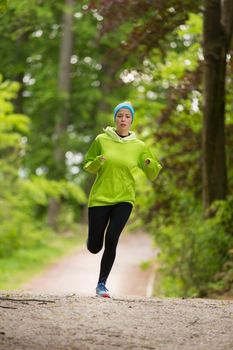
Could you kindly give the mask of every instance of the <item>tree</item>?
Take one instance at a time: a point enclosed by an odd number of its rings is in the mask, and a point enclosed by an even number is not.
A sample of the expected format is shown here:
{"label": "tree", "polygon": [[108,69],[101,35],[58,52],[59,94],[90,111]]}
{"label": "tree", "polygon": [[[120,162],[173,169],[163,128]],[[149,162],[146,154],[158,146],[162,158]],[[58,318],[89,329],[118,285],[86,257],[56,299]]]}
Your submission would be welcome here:
{"label": "tree", "polygon": [[233,28],[233,2],[230,0],[205,0],[204,5],[204,38],[203,47],[205,63],[204,66],[204,105],[203,138],[202,142],[203,154],[203,202],[205,210],[208,209],[212,202],[217,199],[225,199],[227,192],[227,177],[225,149],[224,124],[225,108],[225,88],[226,66],[226,60],[230,45]]}
{"label": "tree", "polygon": [[[58,179],[63,178],[66,172],[65,169],[66,168],[65,161],[65,153],[66,151],[62,145],[63,144],[63,140],[66,135],[66,131],[68,126],[70,109],[71,76],[71,61],[70,63],[73,47],[73,33],[72,29],[74,0],[66,0],[63,18],[63,29],[61,45],[60,50],[59,71],[58,86],[59,93],[61,96],[63,103],[58,114],[56,122],[53,136],[54,144],[54,152],[53,152],[55,168],[54,170],[54,174]],[[51,198],[50,204],[48,210],[48,221],[51,226],[56,227],[56,221],[59,210],[60,205],[57,199]]]}

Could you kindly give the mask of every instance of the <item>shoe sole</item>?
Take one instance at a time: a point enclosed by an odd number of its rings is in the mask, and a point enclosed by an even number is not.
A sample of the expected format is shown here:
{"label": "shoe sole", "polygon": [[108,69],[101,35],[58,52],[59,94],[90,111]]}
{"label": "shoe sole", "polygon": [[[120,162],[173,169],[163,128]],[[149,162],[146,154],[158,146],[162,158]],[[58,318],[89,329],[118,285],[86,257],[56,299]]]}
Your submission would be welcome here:
{"label": "shoe sole", "polygon": [[96,297],[107,298],[111,299],[109,298],[111,298],[110,295],[106,294],[100,295],[101,294],[96,294]]}

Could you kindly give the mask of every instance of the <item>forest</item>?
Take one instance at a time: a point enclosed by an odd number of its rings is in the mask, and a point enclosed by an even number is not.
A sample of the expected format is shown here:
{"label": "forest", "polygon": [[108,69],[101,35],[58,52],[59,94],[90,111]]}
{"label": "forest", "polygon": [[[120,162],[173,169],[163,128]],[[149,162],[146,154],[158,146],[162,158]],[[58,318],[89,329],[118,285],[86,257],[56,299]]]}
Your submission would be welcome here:
{"label": "forest", "polygon": [[[0,187],[0,288],[4,289],[5,281],[14,270],[18,258],[26,259],[25,264],[31,264],[29,252],[46,248],[50,241],[62,240],[59,244],[71,246],[78,233],[82,231],[86,221],[88,193],[94,178],[83,170],[84,157],[93,139],[108,125],[114,125],[113,110],[120,101],[130,101],[135,109],[135,119],[132,127],[138,137],[148,145],[161,164],[163,168],[155,182],[150,182],[140,170],[136,175],[137,198],[130,224],[131,230],[142,229],[150,234],[159,250],[159,282],[156,287],[155,295],[188,297],[233,296],[233,35],[233,2],[229,0],[156,0],[82,0],[49,0],[0,0]],[[74,233],[75,238],[66,244],[67,232]]]}

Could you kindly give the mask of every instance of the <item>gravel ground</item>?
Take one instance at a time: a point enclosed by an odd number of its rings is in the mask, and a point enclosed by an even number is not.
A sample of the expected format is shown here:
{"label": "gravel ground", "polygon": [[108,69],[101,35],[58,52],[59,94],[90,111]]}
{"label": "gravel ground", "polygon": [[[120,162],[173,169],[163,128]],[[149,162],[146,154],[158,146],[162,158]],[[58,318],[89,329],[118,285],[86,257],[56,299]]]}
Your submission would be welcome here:
{"label": "gravel ground", "polygon": [[98,273],[101,254],[91,256],[85,249],[81,250],[69,257],[63,259],[47,269],[42,275],[37,277],[23,287],[21,291],[0,292],[0,350],[110,350],[118,349],[129,350],[143,350],[147,349],[166,350],[233,350],[233,301],[226,300],[196,299],[163,299],[148,297],[147,289],[141,287],[150,285],[149,281],[150,271],[141,271],[139,267],[140,262],[155,257],[155,252],[147,235],[133,234],[122,238],[119,245],[117,258],[109,280],[109,286],[113,296],[112,300],[94,297],[94,289]]}
{"label": "gravel ground", "polygon": [[0,293],[0,350],[63,350],[76,349],[85,350],[90,349],[99,350],[124,349],[145,350],[143,349],[170,350],[182,349],[187,350],[233,350],[233,302],[228,300],[194,299],[164,299],[140,297],[119,297],[111,299],[102,299],[97,297],[78,295],[47,295],[43,294],[9,292],[8,294]]}

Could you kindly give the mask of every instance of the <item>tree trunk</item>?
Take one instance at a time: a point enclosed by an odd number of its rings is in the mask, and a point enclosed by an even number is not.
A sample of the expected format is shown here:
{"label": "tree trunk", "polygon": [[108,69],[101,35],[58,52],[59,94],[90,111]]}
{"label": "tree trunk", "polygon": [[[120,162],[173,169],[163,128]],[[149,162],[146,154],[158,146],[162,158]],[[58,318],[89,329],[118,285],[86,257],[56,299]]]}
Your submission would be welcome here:
{"label": "tree trunk", "polygon": [[[15,43],[15,61],[18,62],[23,62],[24,66],[25,67],[26,59],[27,58],[25,54],[25,48],[28,44],[29,40],[29,36],[31,33],[30,31],[26,31],[18,37]],[[25,72],[25,68],[24,67],[23,71],[21,67],[20,69],[17,73],[13,78],[14,81],[17,81],[20,85],[19,91],[17,92],[17,96],[13,101],[14,105],[14,109],[16,113],[23,113],[23,93],[24,89],[23,80]]]}
{"label": "tree trunk", "polygon": [[219,199],[225,199],[227,192],[227,176],[225,150],[224,123],[225,111],[225,87],[226,65],[226,56],[229,49],[229,45],[232,34],[233,8],[233,0],[227,0],[223,1],[219,0],[205,0],[204,23],[204,41],[203,48],[205,61],[204,70],[204,118],[202,146],[203,148],[203,201],[205,212],[214,200]]}
{"label": "tree trunk", "polygon": [[[63,105],[58,114],[53,136],[54,144],[54,150],[53,154],[55,167],[54,172],[54,177],[58,180],[64,178],[66,172],[64,141],[66,134],[69,118],[70,102],[71,80],[71,68],[70,59],[72,54],[73,42],[73,33],[72,29],[74,0],[65,0],[65,7],[62,24],[63,30],[60,52],[59,63],[58,86],[59,94],[63,100]],[[60,208],[60,202],[55,198],[51,198],[48,209],[48,224],[56,230],[58,225],[57,221]]]}

